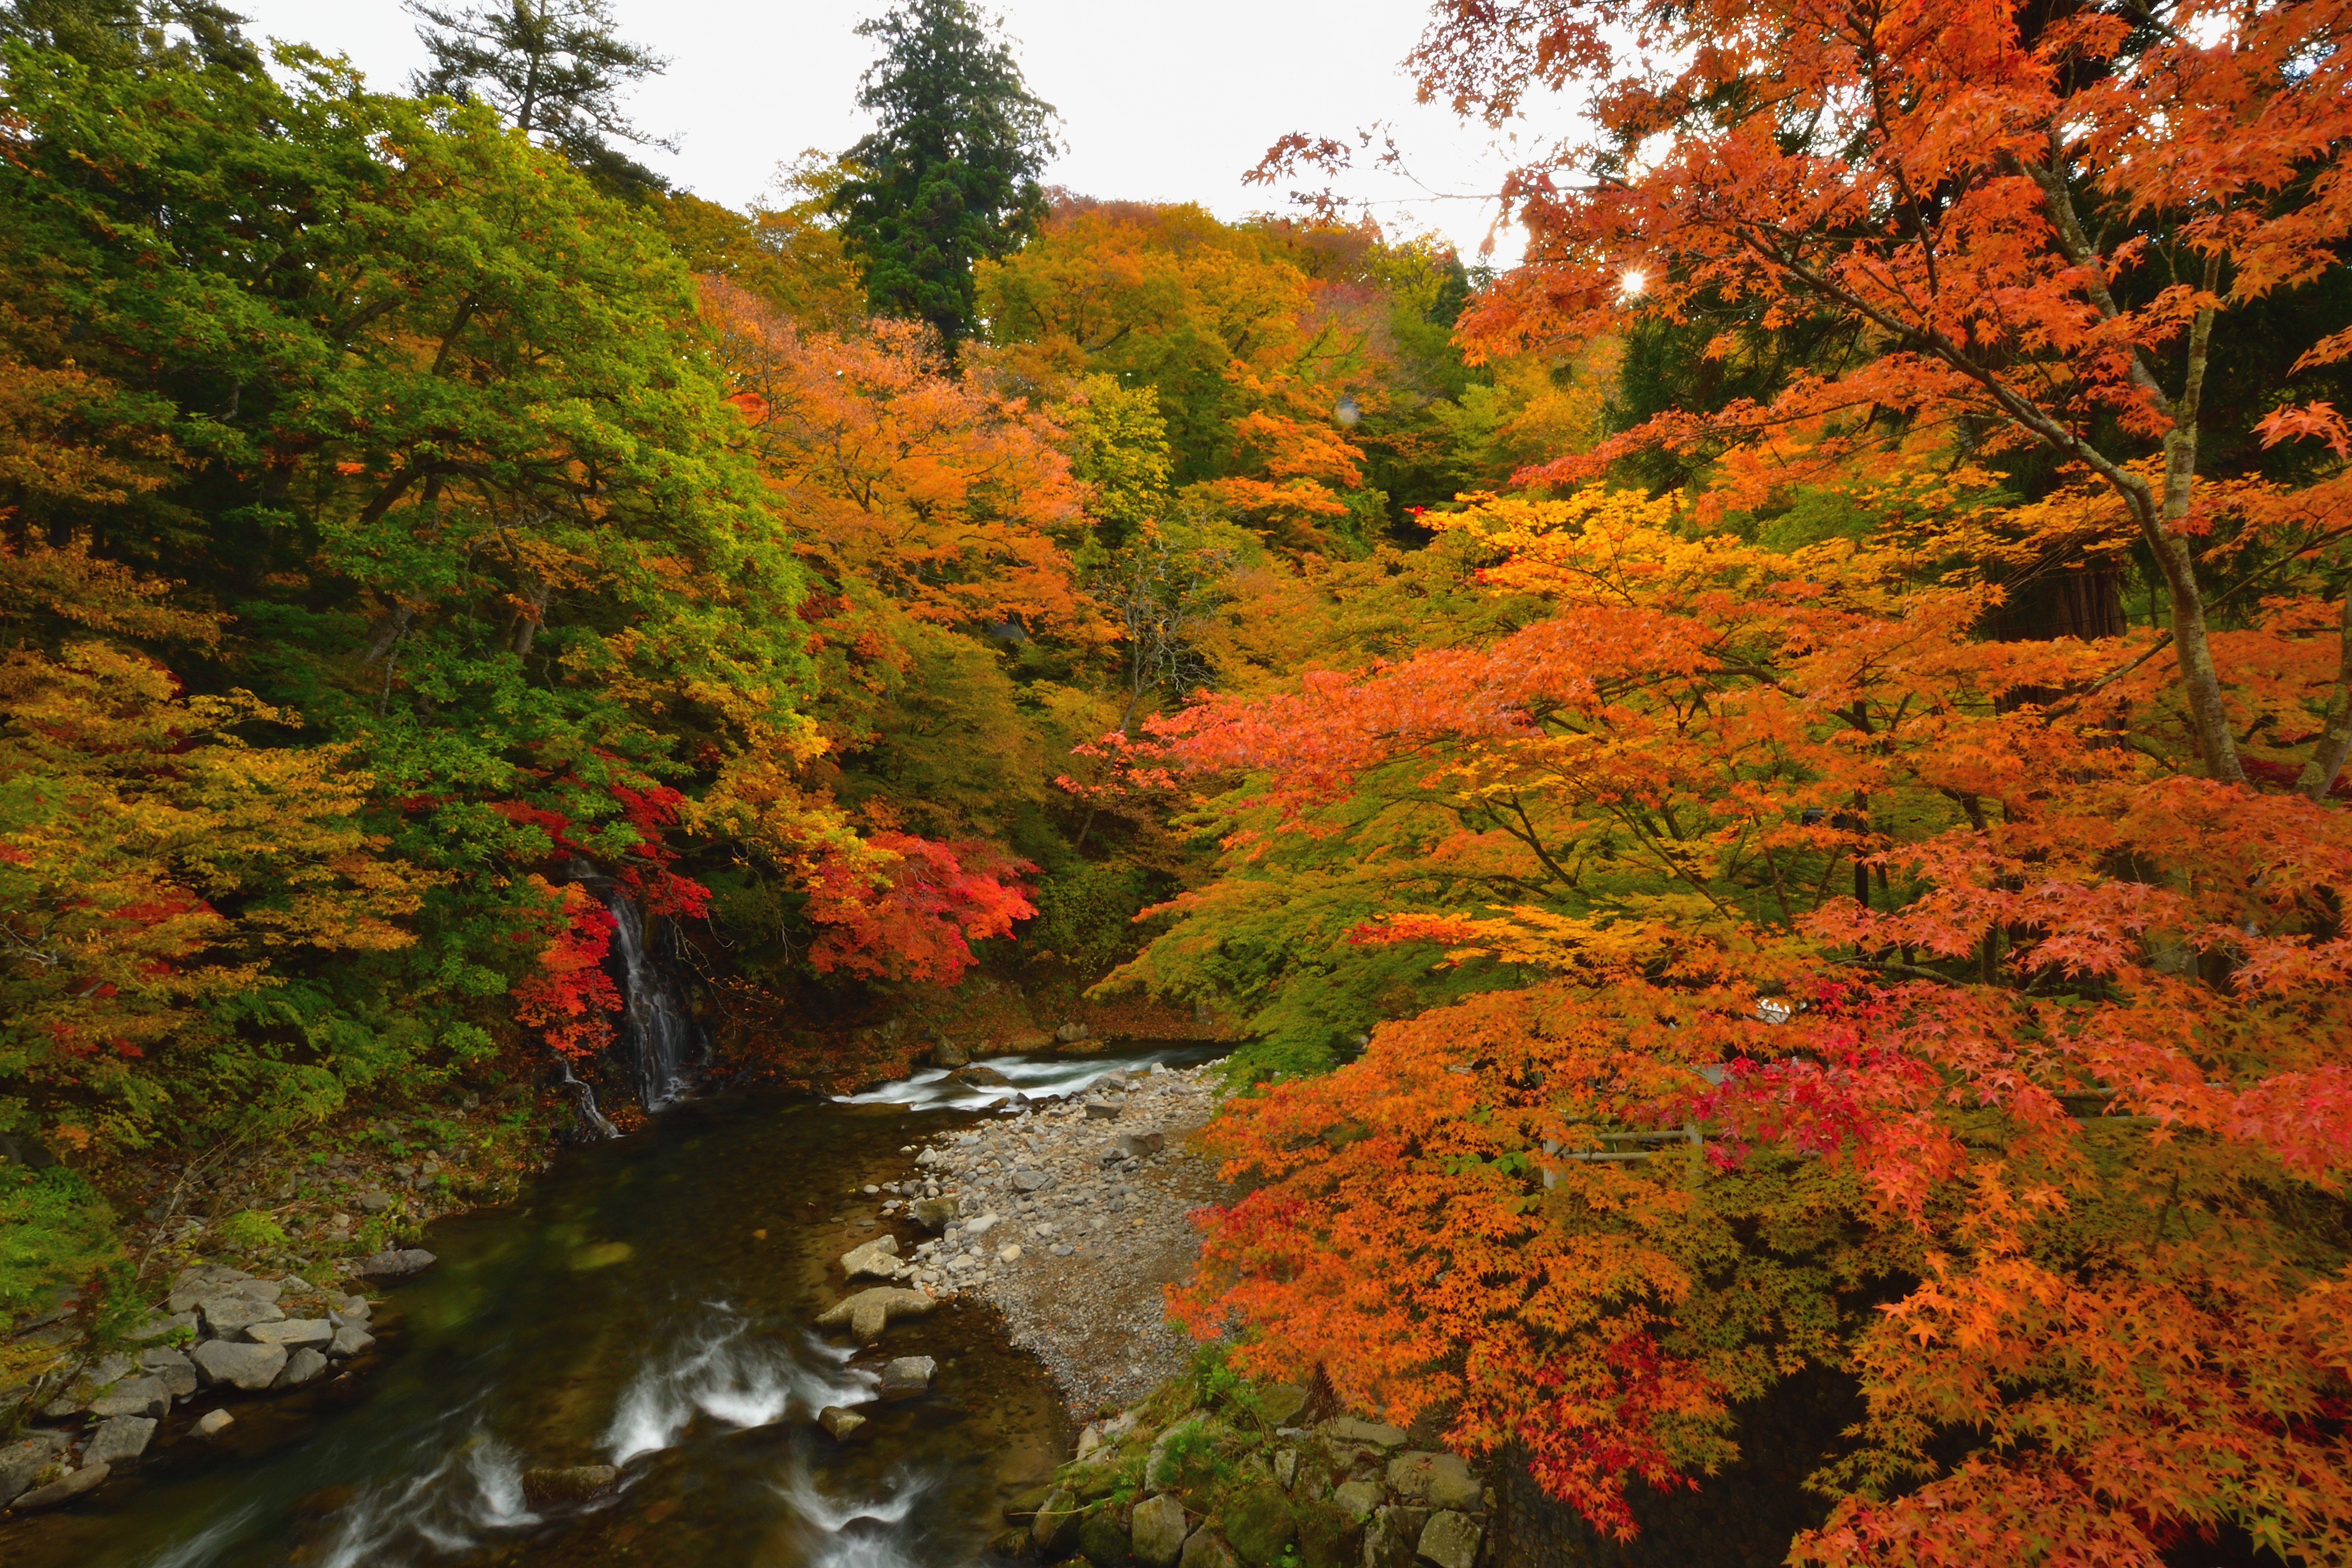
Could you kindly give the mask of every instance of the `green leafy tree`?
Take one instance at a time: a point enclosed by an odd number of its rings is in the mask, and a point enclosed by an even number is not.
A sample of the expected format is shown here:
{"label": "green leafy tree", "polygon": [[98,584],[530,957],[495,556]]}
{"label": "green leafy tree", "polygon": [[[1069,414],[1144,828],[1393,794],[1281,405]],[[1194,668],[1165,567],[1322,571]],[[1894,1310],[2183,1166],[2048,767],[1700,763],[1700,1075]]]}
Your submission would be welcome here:
{"label": "green leafy tree", "polygon": [[129,69],[170,61],[251,72],[260,68],[259,58],[240,30],[245,19],[214,0],[11,0],[0,8],[0,38],[67,55],[94,68]]}
{"label": "green leafy tree", "polygon": [[425,24],[418,31],[436,63],[413,79],[414,91],[483,101],[526,133],[559,150],[609,189],[627,195],[667,188],[667,181],[614,146],[616,142],[676,151],[677,140],[648,136],[622,112],[620,96],[626,85],[661,72],[669,62],[649,48],[620,38],[607,0],[514,0],[458,9],[412,0],[405,8]]}
{"label": "green leafy tree", "polygon": [[885,53],[862,80],[859,105],[877,117],[877,128],[846,154],[855,172],[833,198],[850,247],[865,267],[868,301],[877,312],[931,322],[950,348],[977,330],[974,264],[1008,254],[1034,231],[1046,209],[1039,176],[1055,148],[1050,129],[1056,111],[1030,92],[1012,52],[967,0],[907,0],[891,12],[859,25],[859,35],[882,41]]}

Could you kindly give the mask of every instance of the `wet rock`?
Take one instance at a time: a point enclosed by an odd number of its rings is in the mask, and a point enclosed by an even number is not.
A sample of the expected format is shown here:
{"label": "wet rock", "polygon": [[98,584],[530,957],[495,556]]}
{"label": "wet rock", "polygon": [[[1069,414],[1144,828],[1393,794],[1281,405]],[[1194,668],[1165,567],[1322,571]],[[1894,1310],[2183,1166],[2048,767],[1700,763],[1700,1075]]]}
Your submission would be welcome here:
{"label": "wet rock", "polygon": [[880,1336],[890,1321],[902,1318],[927,1315],[938,1306],[935,1299],[920,1291],[883,1287],[858,1292],[818,1317],[816,1326],[826,1328],[848,1325],[853,1337],[863,1342],[870,1342]]}
{"label": "wet rock", "polygon": [[54,1462],[68,1443],[67,1433],[36,1431],[25,1439],[0,1448],[0,1505],[4,1505],[27,1490],[40,1471]]}
{"label": "wet rock", "polygon": [[103,1421],[114,1418],[160,1416],[168,1411],[171,1395],[163,1380],[152,1374],[125,1378],[116,1384],[110,1391],[89,1405],[89,1413]]}
{"label": "wet rock", "polygon": [[341,1359],[364,1353],[373,1346],[374,1341],[373,1336],[356,1324],[346,1324],[337,1329],[326,1352],[332,1358]]}
{"label": "wet rock", "polygon": [[937,1369],[937,1363],[929,1356],[897,1357],[887,1363],[882,1373],[880,1390],[885,1397],[901,1397],[919,1394],[928,1390]]}
{"label": "wet rock", "polygon": [[245,1339],[255,1343],[283,1345],[290,1351],[302,1346],[323,1346],[331,1342],[335,1331],[331,1324],[324,1318],[254,1323],[245,1331]]}
{"label": "wet rock", "polygon": [[1084,1101],[1084,1114],[1089,1120],[1117,1120],[1123,1114],[1124,1107],[1120,1102],[1105,1099],[1090,1097]]}
{"label": "wet rock", "polygon": [[242,1295],[223,1294],[205,1298],[199,1306],[205,1329],[213,1335],[224,1339],[247,1338],[246,1331],[254,1326],[284,1321],[286,1314],[274,1301],[264,1301]]}
{"label": "wet rock", "polygon": [[1391,1426],[1367,1421],[1358,1417],[1343,1415],[1324,1424],[1323,1429],[1334,1441],[1365,1444],[1381,1447],[1402,1447],[1408,1439],[1406,1433]]}
{"label": "wet rock", "polygon": [[26,1492],[17,1498],[11,1506],[15,1512],[33,1512],[61,1505],[93,1489],[106,1479],[110,1472],[110,1465],[100,1463],[84,1467],[50,1484]]}
{"label": "wet rock", "polygon": [[886,1234],[866,1243],[844,1255],[839,1261],[845,1275],[853,1279],[865,1275],[887,1279],[895,1277],[904,1263],[898,1256],[898,1243],[895,1236]]}
{"label": "wet rock", "polygon": [[169,1396],[184,1399],[194,1394],[199,1384],[195,1368],[185,1353],[174,1349],[158,1347],[141,1351],[138,1361],[140,1366],[161,1382]]}
{"label": "wet rock", "polygon": [[1363,1561],[1364,1568],[1412,1568],[1427,1515],[1427,1510],[1391,1506],[1378,1509],[1366,1531]]}
{"label": "wet rock", "polygon": [[839,1406],[826,1406],[819,1412],[817,1418],[820,1426],[836,1441],[845,1440],[866,1424],[868,1418],[854,1411]]}
{"label": "wet rock", "polygon": [[961,1047],[945,1038],[940,1038],[933,1046],[931,1058],[935,1066],[945,1068],[964,1068],[970,1062],[969,1053]]}
{"label": "wet rock", "polygon": [[190,1358],[205,1385],[228,1384],[249,1392],[268,1388],[284,1368],[289,1355],[283,1346],[241,1343],[216,1339],[198,1345]]}
{"label": "wet rock", "polygon": [[1258,1485],[1227,1500],[1221,1515],[1225,1540],[1241,1561],[1251,1568],[1270,1568],[1296,1538],[1296,1520],[1284,1497],[1271,1487]]}
{"label": "wet rock", "polygon": [[1443,1568],[1474,1568],[1484,1534],[1479,1525],[1464,1513],[1448,1510],[1432,1514],[1418,1541],[1418,1554]]}
{"label": "wet rock", "polygon": [[1183,1503],[1172,1494],[1163,1494],[1136,1505],[1131,1517],[1131,1550],[1134,1556],[1150,1568],[1175,1568],[1191,1526]]}
{"label": "wet rock", "polygon": [[329,1364],[327,1357],[316,1349],[306,1346],[291,1352],[284,1369],[274,1385],[279,1388],[296,1387],[312,1381],[326,1370]]}
{"label": "wet rock", "polygon": [[921,1198],[908,1205],[908,1214],[916,1224],[935,1234],[941,1232],[956,1215],[955,1201],[942,1198]]}
{"label": "wet rock", "polygon": [[967,1087],[979,1088],[996,1088],[1010,1087],[1013,1080],[1000,1070],[985,1066],[972,1066],[953,1075],[954,1081]]}
{"label": "wet rock", "polygon": [[1039,1508],[1032,1525],[1032,1538],[1039,1552],[1049,1559],[1055,1558],[1074,1546],[1083,1521],[1076,1493],[1066,1488],[1054,1490]]}
{"label": "wet rock", "polygon": [[1352,1480],[1336,1487],[1331,1500],[1334,1504],[1358,1520],[1370,1518],[1386,1500],[1385,1489],[1379,1482],[1369,1480]]}
{"label": "wet rock", "polygon": [[1441,1510],[1467,1510],[1479,1506],[1482,1489],[1462,1457],[1451,1453],[1409,1452],[1392,1458],[1388,1468],[1388,1485],[1402,1501]]}
{"label": "wet rock", "polygon": [[1106,1509],[1086,1515],[1077,1533],[1076,1544],[1079,1554],[1097,1568],[1121,1568],[1130,1560],[1129,1531],[1112,1510]]}
{"label": "wet rock", "polygon": [[1186,1542],[1179,1560],[1180,1568],[1239,1568],[1238,1561],[1229,1545],[1213,1530],[1204,1528],[1194,1532]]}
{"label": "wet rock", "polygon": [[82,1455],[84,1465],[110,1466],[138,1458],[147,1447],[158,1424],[155,1419],[136,1415],[120,1415],[99,1423]]}
{"label": "wet rock", "polygon": [[1032,1531],[1025,1527],[1012,1527],[992,1537],[988,1550],[993,1555],[1008,1558],[1018,1558],[1026,1554],[1033,1543]]}
{"label": "wet rock", "polygon": [[234,1417],[227,1410],[215,1409],[199,1418],[195,1425],[195,1430],[202,1436],[207,1438],[215,1437],[234,1424]]}
{"label": "wet rock", "polygon": [[1164,1133],[1154,1132],[1127,1132],[1119,1134],[1115,1141],[1114,1147],[1120,1158],[1140,1158],[1159,1153],[1165,1148],[1166,1141]]}
{"label": "wet rock", "polygon": [[388,1250],[375,1254],[352,1266],[349,1272],[352,1278],[368,1282],[386,1282],[408,1278],[431,1267],[437,1261],[436,1256],[421,1248]]}
{"label": "wet rock", "polygon": [[586,1500],[610,1489],[619,1479],[620,1472],[616,1467],[603,1465],[554,1468],[541,1468],[525,1470],[520,1477],[524,1499],[534,1509]]}

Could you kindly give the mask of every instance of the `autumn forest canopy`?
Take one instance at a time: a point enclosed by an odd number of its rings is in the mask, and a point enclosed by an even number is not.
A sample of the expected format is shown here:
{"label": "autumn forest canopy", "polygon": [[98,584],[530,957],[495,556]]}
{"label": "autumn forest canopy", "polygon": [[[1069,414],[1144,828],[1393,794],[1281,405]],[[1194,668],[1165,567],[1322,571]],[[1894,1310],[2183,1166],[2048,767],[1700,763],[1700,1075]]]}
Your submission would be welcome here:
{"label": "autumn forest canopy", "polygon": [[976,991],[1197,1008],[1239,1041],[1213,1142],[1240,1185],[1174,1310],[1238,1360],[1509,1459],[1601,1550],[1633,1550],[1757,1458],[1759,1411],[1810,1411],[1766,1562],[1913,1564],[2352,1563],[2352,0],[1938,5],[1439,0],[1408,63],[1427,99],[1517,138],[1504,204],[1526,258],[1500,271],[1317,190],[1412,148],[1267,111],[1261,216],[1047,186],[1061,126],[993,23],[964,0],[904,0],[867,19],[863,140],[780,156],[770,195],[737,211],[649,170],[627,89],[664,65],[593,0],[412,6],[436,66],[408,84],[371,83],[322,47],[257,38],[214,0],[10,0],[0,36],[0,1149],[7,1306],[113,1257],[104,1196],[128,1169],[208,1146],[294,1145],[379,1108],[502,1092],[551,1129],[625,1100],[614,901],[635,908],[693,986],[720,1077],[821,1083],[861,1026]]}

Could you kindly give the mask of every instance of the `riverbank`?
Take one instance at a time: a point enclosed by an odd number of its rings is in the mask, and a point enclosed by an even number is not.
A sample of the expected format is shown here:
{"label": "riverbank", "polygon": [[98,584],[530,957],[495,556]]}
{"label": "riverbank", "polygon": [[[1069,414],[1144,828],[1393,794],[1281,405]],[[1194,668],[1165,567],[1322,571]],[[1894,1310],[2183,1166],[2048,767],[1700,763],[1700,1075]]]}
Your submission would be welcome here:
{"label": "riverbank", "polygon": [[1192,1213],[1229,1195],[1211,1160],[1191,1147],[1191,1139],[1215,1111],[1217,1069],[1210,1065],[1173,1068],[1115,1070],[1070,1098],[1025,1105],[914,1147],[911,1170],[880,1195],[885,1217],[904,1217],[936,1234],[909,1251],[898,1277],[919,1287],[974,1295],[1001,1312],[1015,1344],[1034,1353],[1052,1373],[1066,1407],[1083,1421],[1139,1399],[1190,1363],[1193,1342],[1167,1321],[1164,1289],[1191,1276],[1201,1248]]}

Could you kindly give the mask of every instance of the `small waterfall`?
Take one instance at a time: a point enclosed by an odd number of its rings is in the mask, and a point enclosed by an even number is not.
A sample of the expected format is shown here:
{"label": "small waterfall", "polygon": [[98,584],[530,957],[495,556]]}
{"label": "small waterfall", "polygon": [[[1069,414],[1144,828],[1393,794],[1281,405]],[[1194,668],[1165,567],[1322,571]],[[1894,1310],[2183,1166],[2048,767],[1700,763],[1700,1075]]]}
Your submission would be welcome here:
{"label": "small waterfall", "polygon": [[679,1097],[686,1089],[688,1055],[701,1043],[701,1032],[687,1011],[674,980],[674,969],[648,947],[644,915],[633,900],[615,890],[608,906],[616,924],[612,949],[620,964],[625,1007],[620,1030],[620,1048],[634,1076],[641,1103],[649,1111],[659,1110]]}

